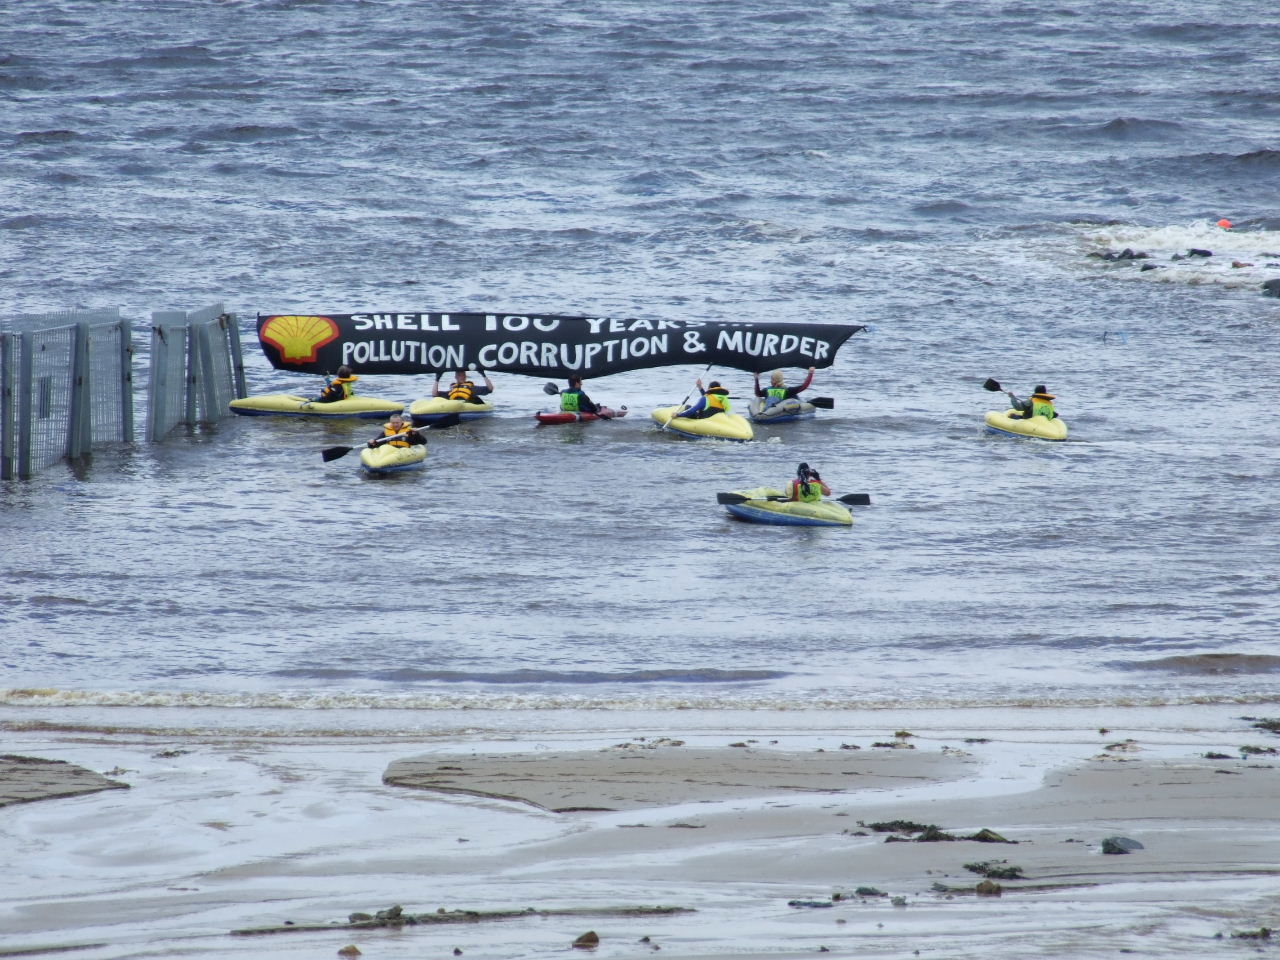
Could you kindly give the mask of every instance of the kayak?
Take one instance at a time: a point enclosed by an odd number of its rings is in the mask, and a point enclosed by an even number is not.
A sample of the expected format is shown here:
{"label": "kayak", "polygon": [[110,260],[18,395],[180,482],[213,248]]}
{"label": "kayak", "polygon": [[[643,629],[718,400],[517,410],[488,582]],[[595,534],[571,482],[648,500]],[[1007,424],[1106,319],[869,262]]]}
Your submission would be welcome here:
{"label": "kayak", "polygon": [[625,405],[616,410],[601,406],[601,414],[584,412],[554,411],[539,411],[535,416],[539,424],[558,425],[579,422],[588,422],[603,419],[616,419],[627,416],[628,409]]}
{"label": "kayak", "polygon": [[703,418],[693,418],[675,417],[676,412],[683,408],[678,404],[655,409],[651,415],[653,420],[669,431],[686,437],[720,439],[740,442],[752,440],[753,430],[750,421],[740,415],[731,413],[719,413]]}
{"label": "kayak", "polygon": [[818,408],[812,404],[799,398],[788,398],[767,407],[765,398],[756,397],[749,401],[749,418],[756,423],[780,423],[812,418]]}
{"label": "kayak", "polygon": [[1040,415],[1024,419],[1013,419],[1010,415],[1018,411],[1010,409],[1003,413],[990,410],[985,416],[986,429],[988,433],[1051,441],[1065,441],[1068,435],[1068,427],[1061,418],[1049,419]]}
{"label": "kayak", "polygon": [[460,400],[453,400],[446,397],[433,397],[415,401],[408,409],[413,426],[421,426],[435,421],[447,415],[457,413],[463,421],[492,416],[495,408],[491,402],[474,403]]}
{"label": "kayak", "polygon": [[405,406],[401,403],[358,395],[342,400],[324,403],[313,401],[305,397],[289,394],[277,393],[237,399],[230,402],[229,407],[235,414],[251,416],[279,415],[313,417],[354,417],[366,419],[385,419],[389,414],[402,412]]}
{"label": "kayak", "polygon": [[749,490],[733,491],[738,495],[749,498],[744,502],[724,504],[729,513],[738,519],[754,523],[791,526],[822,526],[826,527],[851,526],[853,521],[851,512],[839,503],[829,500],[809,502],[767,499],[771,497],[786,497],[783,491],[767,487],[760,487]]}
{"label": "kayak", "polygon": [[405,447],[395,446],[389,442],[375,447],[362,449],[360,457],[362,469],[371,474],[381,475],[424,467],[427,450],[426,444],[417,444]]}

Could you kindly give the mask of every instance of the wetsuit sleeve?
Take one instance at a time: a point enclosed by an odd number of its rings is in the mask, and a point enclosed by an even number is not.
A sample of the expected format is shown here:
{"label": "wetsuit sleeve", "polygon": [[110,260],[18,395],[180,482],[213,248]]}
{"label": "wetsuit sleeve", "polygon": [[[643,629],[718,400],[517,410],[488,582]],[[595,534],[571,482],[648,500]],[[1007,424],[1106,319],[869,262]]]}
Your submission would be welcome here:
{"label": "wetsuit sleeve", "polygon": [[676,416],[687,417],[691,417],[703,411],[706,406],[706,397],[704,393],[688,410],[676,414]]}
{"label": "wetsuit sleeve", "polygon": [[584,393],[579,392],[579,411],[596,414],[598,411],[598,406]]}

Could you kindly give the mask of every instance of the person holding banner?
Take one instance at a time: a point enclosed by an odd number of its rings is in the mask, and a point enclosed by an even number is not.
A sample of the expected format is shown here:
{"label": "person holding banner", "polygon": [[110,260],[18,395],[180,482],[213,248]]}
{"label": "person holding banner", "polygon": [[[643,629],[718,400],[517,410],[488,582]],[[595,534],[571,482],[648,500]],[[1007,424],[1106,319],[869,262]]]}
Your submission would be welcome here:
{"label": "person holding banner", "polygon": [[437,374],[433,390],[433,397],[444,397],[469,403],[480,404],[485,402],[481,397],[491,394],[494,388],[492,380],[481,370],[476,370],[483,377],[485,385],[481,387],[476,385],[470,378],[466,370],[457,370],[454,381],[447,391],[442,391],[440,385],[440,374]]}
{"label": "person holding banner", "polygon": [[359,378],[353,375],[351,367],[346,364],[339,366],[336,378],[327,382],[326,387],[319,397],[315,398],[310,402],[319,403],[329,403],[350,399],[355,393],[354,385]]}
{"label": "person holding banner", "polygon": [[692,406],[676,414],[676,417],[695,419],[701,419],[721,413],[731,413],[731,404],[729,398],[729,391],[717,381],[712,381],[708,387],[704,389],[702,381],[700,377],[695,384],[702,395]]}
{"label": "person holding banner", "polygon": [[771,387],[761,389],[759,373],[755,374],[754,390],[755,396],[765,399],[765,410],[791,398],[797,398],[801,392],[811,385],[815,372],[815,368],[811,366],[808,370],[808,374],[803,384],[797,387],[785,387],[784,373],[780,370],[775,370],[771,376]]}

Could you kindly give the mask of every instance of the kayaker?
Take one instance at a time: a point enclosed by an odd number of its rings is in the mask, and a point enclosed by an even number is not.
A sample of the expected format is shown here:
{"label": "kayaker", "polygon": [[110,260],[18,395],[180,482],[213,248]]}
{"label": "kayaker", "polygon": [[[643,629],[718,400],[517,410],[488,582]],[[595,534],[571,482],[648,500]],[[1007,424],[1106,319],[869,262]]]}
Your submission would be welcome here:
{"label": "kayaker", "polygon": [[800,393],[811,385],[816,368],[810,367],[807,372],[807,377],[802,385],[795,387],[786,387],[783,370],[775,370],[771,375],[771,385],[767,388],[761,388],[759,373],[754,374],[754,390],[755,396],[766,399],[765,409],[767,409],[787,399],[798,397]]}
{"label": "kayaker", "polygon": [[482,404],[486,402],[481,398],[492,393],[494,388],[493,382],[482,370],[477,368],[476,372],[483,376],[485,385],[481,387],[476,385],[469,377],[468,370],[456,370],[454,382],[446,391],[442,391],[440,385],[440,375],[437,374],[433,390],[433,396],[447,398],[475,404]]}
{"label": "kayaker", "polygon": [[[397,413],[390,416],[388,422],[383,425],[383,433],[376,438],[368,442],[367,446],[371,448],[385,444],[397,447],[407,447],[426,443],[425,438],[405,420],[403,416]],[[401,439],[386,440],[389,437],[400,437]]]}
{"label": "kayaker", "polygon": [[582,378],[572,375],[568,380],[569,389],[560,392],[560,408],[562,412],[598,414],[599,410],[598,405],[591,401],[582,388]]}
{"label": "kayaker", "polygon": [[1010,419],[1029,419],[1035,416],[1043,416],[1047,419],[1052,420],[1058,416],[1052,401],[1057,397],[1048,393],[1044,385],[1037,385],[1031,397],[1025,400],[1020,399],[1011,391],[1005,391],[1009,397],[1012,405],[1017,412],[1010,414]]}
{"label": "kayaker", "polygon": [[326,403],[335,402],[348,399],[355,395],[354,384],[360,379],[353,375],[351,367],[347,365],[342,365],[338,368],[337,375],[333,380],[327,381],[324,391],[311,402]]}
{"label": "kayaker", "polygon": [[818,471],[810,468],[807,463],[799,463],[797,470],[797,476],[788,482],[787,495],[791,501],[816,502],[831,494],[831,489],[821,478]]}
{"label": "kayaker", "polygon": [[702,395],[692,406],[676,414],[675,417],[698,419],[709,417],[719,413],[731,413],[731,404],[729,398],[729,391],[717,381],[712,381],[709,386],[704,389],[702,379],[697,379],[696,386]]}

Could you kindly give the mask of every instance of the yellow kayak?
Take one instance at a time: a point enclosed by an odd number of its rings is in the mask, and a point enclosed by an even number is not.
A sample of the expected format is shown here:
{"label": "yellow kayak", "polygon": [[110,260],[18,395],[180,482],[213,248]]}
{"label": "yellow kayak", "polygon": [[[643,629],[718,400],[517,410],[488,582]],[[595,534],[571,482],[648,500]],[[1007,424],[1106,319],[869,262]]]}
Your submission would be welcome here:
{"label": "yellow kayak", "polygon": [[985,415],[986,432],[1051,441],[1065,441],[1068,435],[1068,428],[1065,422],[1060,418],[1049,419],[1043,416],[1015,419],[1010,416],[1018,410],[1010,409],[1003,413],[991,411]]}
{"label": "yellow kayak", "polygon": [[427,444],[417,444],[405,447],[395,446],[390,443],[385,443],[376,447],[363,449],[360,456],[362,469],[372,474],[385,474],[423,467],[427,453]]}
{"label": "yellow kayak", "polygon": [[754,523],[795,526],[851,526],[853,521],[852,513],[839,503],[831,500],[807,502],[789,500],[783,491],[767,487],[737,491],[719,498],[730,514],[739,519]]}
{"label": "yellow kayak", "polygon": [[477,403],[450,399],[446,397],[433,397],[416,401],[409,406],[409,414],[413,425],[418,426],[428,424],[445,416],[456,413],[464,420],[476,419],[491,416],[494,410],[494,405],[487,401]]}
{"label": "yellow kayak", "polygon": [[683,408],[678,404],[654,409],[651,415],[654,421],[670,431],[687,437],[720,439],[734,441],[750,441],[753,437],[753,430],[750,421],[740,415],[731,413],[718,413],[708,417],[696,418],[676,417],[676,413]]}
{"label": "yellow kayak", "polygon": [[402,412],[405,404],[358,395],[344,400],[325,403],[313,401],[305,397],[290,394],[276,393],[236,399],[230,402],[229,407],[235,414],[253,416],[278,415],[313,417],[354,417],[368,419],[385,419],[389,414]]}

